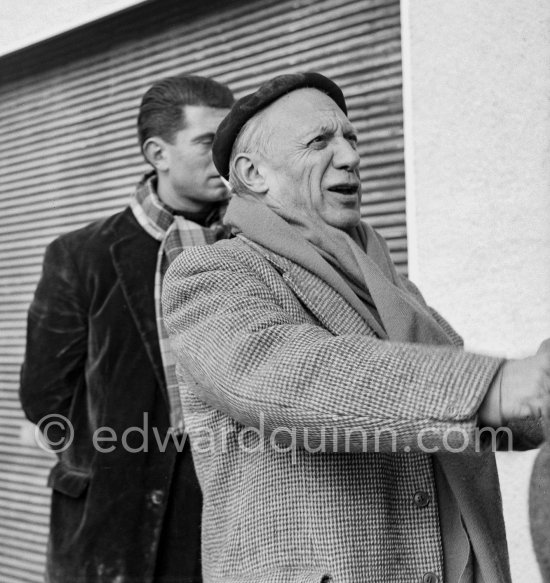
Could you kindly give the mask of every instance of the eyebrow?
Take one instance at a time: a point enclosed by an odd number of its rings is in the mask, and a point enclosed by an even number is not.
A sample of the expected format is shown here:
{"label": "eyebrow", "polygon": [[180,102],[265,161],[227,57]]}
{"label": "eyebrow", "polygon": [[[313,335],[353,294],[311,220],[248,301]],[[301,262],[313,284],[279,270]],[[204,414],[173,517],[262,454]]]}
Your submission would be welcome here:
{"label": "eyebrow", "polygon": [[336,124],[324,124],[319,127],[315,129],[313,133],[319,133],[325,135],[333,135],[337,130],[337,128]]}
{"label": "eyebrow", "polygon": [[[306,137],[313,135],[326,135],[331,136],[335,134],[337,130],[336,124],[322,124],[316,128],[309,130]],[[351,123],[345,125],[342,129],[343,131],[343,135],[347,137],[354,136],[357,140],[358,134],[356,130]]]}
{"label": "eyebrow", "polygon": [[325,136],[328,135],[333,135],[335,131],[335,127],[330,127],[326,123],[318,126],[308,128],[301,136],[301,138],[304,142],[304,143],[308,142],[316,136],[321,135]]}

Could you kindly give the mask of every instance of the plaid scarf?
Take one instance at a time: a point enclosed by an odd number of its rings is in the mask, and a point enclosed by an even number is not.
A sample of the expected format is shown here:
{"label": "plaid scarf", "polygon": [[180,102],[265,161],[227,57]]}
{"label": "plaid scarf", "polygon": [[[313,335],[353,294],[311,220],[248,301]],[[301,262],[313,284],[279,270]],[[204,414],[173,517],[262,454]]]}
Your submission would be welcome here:
{"label": "plaid scarf", "polygon": [[226,236],[226,231],[220,221],[227,205],[217,205],[206,221],[208,228],[186,219],[181,215],[177,215],[161,201],[156,192],[157,175],[153,172],[144,176],[130,202],[130,206],[136,219],[146,232],[161,243],[158,253],[155,273],[154,292],[154,299],[159,342],[170,406],[170,416],[171,430],[179,435],[184,432],[183,415],[176,374],[176,364],[162,316],[161,293],[162,279],[168,266],[183,249],[194,246],[210,244]]}

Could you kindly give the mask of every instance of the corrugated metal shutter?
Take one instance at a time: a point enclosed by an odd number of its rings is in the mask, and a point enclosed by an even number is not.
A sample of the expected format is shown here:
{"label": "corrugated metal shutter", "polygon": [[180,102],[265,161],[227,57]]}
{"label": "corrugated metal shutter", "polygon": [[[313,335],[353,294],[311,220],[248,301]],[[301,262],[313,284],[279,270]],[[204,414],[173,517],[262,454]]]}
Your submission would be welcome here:
{"label": "corrugated metal shutter", "polygon": [[386,237],[401,271],[406,271],[406,251],[399,0],[260,0],[229,3],[213,0],[196,3],[161,0],[148,4],[0,60],[0,130],[3,138],[0,144],[0,253],[0,581],[41,581],[49,510],[49,492],[44,485],[53,459],[34,444],[33,427],[23,421],[17,398],[18,374],[23,355],[26,311],[40,272],[44,247],[53,237],[122,208],[144,167],[136,145],[135,118],[140,96],[152,82],[164,76],[182,72],[210,75],[229,84],[239,96],[256,88],[260,82],[276,74],[296,70],[318,70],[339,82],[349,102],[350,116],[360,132],[365,215]]}

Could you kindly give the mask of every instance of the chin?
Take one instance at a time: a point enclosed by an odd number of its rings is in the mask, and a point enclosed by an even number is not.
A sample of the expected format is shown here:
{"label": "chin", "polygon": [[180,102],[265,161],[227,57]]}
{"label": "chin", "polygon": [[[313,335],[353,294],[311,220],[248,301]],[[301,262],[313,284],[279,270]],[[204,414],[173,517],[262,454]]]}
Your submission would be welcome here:
{"label": "chin", "polygon": [[209,194],[206,198],[212,202],[219,202],[228,199],[230,195],[229,191],[224,187],[225,188],[221,188],[217,189]]}
{"label": "chin", "polygon": [[359,225],[361,219],[360,212],[354,213],[346,213],[340,216],[336,217],[332,217],[327,223],[331,226],[338,229],[345,231],[349,231]]}

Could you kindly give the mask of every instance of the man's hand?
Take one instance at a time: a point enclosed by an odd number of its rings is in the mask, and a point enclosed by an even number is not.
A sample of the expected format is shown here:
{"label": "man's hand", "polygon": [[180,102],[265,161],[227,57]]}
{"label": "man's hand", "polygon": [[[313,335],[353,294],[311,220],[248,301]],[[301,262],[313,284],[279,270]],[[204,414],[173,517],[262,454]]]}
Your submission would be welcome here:
{"label": "man's hand", "polygon": [[542,416],[550,417],[550,338],[543,342],[534,356],[522,359],[507,361],[491,385],[479,410],[479,418],[482,425],[498,426],[508,420],[521,419],[528,417],[540,418]]}

